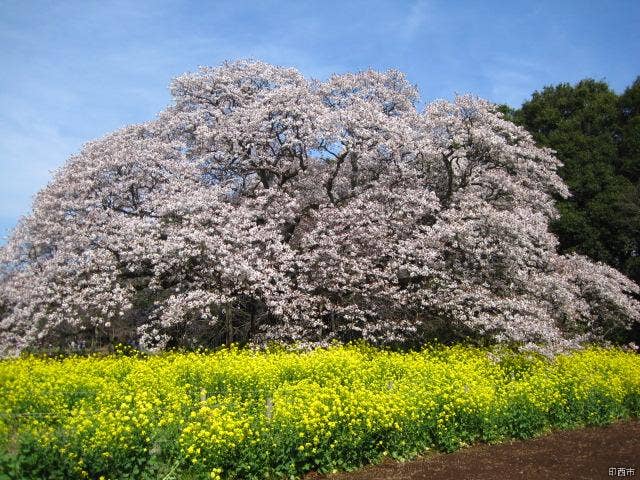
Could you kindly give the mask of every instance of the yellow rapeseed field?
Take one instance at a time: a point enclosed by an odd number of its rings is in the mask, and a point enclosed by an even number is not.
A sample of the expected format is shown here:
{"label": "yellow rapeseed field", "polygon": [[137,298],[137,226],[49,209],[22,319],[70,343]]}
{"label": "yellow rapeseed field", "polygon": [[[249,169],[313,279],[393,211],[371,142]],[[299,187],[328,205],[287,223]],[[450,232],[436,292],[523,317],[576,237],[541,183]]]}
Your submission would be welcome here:
{"label": "yellow rapeseed field", "polygon": [[352,468],[386,455],[404,459],[429,449],[450,451],[473,442],[493,442],[512,437],[528,437],[556,428],[570,428],[587,424],[601,424],[640,414],[640,355],[615,349],[591,348],[551,359],[502,349],[434,346],[419,352],[397,353],[360,345],[335,347],[307,352],[276,350],[265,352],[234,348],[215,352],[175,353],[148,356],[124,354],[46,358],[32,356],[0,361],[0,478],[31,478],[152,479],[291,478],[310,470],[329,471]]}

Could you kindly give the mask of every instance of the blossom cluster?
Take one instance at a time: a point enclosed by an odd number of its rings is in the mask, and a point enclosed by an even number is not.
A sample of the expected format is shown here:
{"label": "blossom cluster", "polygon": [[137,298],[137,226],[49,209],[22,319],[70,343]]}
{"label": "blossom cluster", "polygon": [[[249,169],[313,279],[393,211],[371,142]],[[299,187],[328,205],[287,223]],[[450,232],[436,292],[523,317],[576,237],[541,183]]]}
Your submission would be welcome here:
{"label": "blossom cluster", "polygon": [[513,342],[550,351],[604,338],[640,319],[639,287],[616,271],[577,255],[557,255],[557,240],[547,228],[556,214],[553,199],[569,193],[556,173],[559,163],[550,150],[537,147],[527,132],[504,119],[492,103],[470,96],[434,102],[417,111],[417,90],[397,71],[336,75],[323,82],[304,78],[297,70],[242,60],[180,76],[172,84],[173,104],[148,123],[128,127],[85,145],[35,198],[32,212],[21,222],[0,252],[0,349],[5,355],[34,347],[106,344],[122,341],[149,349],[254,341],[284,340],[319,345],[356,339],[388,344],[412,342],[440,336]]}

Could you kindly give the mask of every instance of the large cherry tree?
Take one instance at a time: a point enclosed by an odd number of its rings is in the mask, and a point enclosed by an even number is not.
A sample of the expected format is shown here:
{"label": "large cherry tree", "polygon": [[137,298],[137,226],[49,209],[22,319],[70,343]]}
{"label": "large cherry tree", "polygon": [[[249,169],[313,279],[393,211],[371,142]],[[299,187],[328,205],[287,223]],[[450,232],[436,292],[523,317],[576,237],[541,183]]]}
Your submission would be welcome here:
{"label": "large cherry tree", "polygon": [[639,287],[617,271],[577,255],[560,255],[547,224],[557,216],[553,199],[569,193],[556,173],[559,163],[551,151],[537,147],[527,132],[504,119],[493,104],[471,96],[435,102],[417,111],[418,91],[397,71],[336,75],[323,82],[304,78],[298,71],[245,60],[183,75],[172,83],[174,102],[153,121],[123,129],[84,146],[35,198],[32,212],[22,220],[0,253],[0,348],[5,354],[43,346],[89,346],[121,341],[151,349],[242,342],[286,341],[309,345],[362,338],[375,343],[416,343],[432,337],[510,342],[551,351],[604,339],[640,320]]}

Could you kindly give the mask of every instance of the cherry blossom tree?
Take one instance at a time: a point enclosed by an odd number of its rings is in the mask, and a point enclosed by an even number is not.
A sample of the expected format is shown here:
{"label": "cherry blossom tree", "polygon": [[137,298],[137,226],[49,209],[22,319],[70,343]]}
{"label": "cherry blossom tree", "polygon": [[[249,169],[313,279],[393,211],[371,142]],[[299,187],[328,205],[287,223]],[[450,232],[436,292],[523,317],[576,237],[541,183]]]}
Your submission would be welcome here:
{"label": "cherry blossom tree", "polygon": [[323,82],[304,78],[298,71],[242,60],[184,75],[172,82],[173,103],[153,121],[123,129],[86,145],[35,198],[32,212],[20,222],[0,254],[0,346],[5,355],[29,348],[130,342],[148,349],[274,340],[320,345],[335,340],[365,339],[375,343],[416,343],[432,337],[514,342],[524,347],[553,351],[606,338],[640,320],[639,287],[615,270],[577,255],[561,256],[547,224],[556,216],[553,197],[566,197],[569,192],[556,173],[559,163],[551,151],[537,147],[527,132],[504,119],[493,104],[471,96],[435,102],[417,111],[417,90],[397,71],[336,75]]}

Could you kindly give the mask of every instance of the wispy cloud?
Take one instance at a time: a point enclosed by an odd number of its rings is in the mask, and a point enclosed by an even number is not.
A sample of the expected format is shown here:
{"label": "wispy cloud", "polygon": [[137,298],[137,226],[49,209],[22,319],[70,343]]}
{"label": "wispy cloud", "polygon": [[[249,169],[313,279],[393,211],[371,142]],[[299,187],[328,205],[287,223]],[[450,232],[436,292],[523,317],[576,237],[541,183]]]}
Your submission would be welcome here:
{"label": "wispy cloud", "polygon": [[0,117],[0,167],[3,171],[0,182],[0,217],[17,217],[25,213],[33,196],[41,186],[47,183],[51,176],[52,171],[60,167],[71,154],[78,150],[84,139],[64,133],[22,102],[5,98],[0,98],[2,102],[12,108]]}
{"label": "wispy cloud", "polygon": [[418,0],[410,6],[409,12],[405,18],[404,27],[401,32],[401,35],[407,40],[415,37],[425,25],[427,21],[429,4],[426,0]]}

